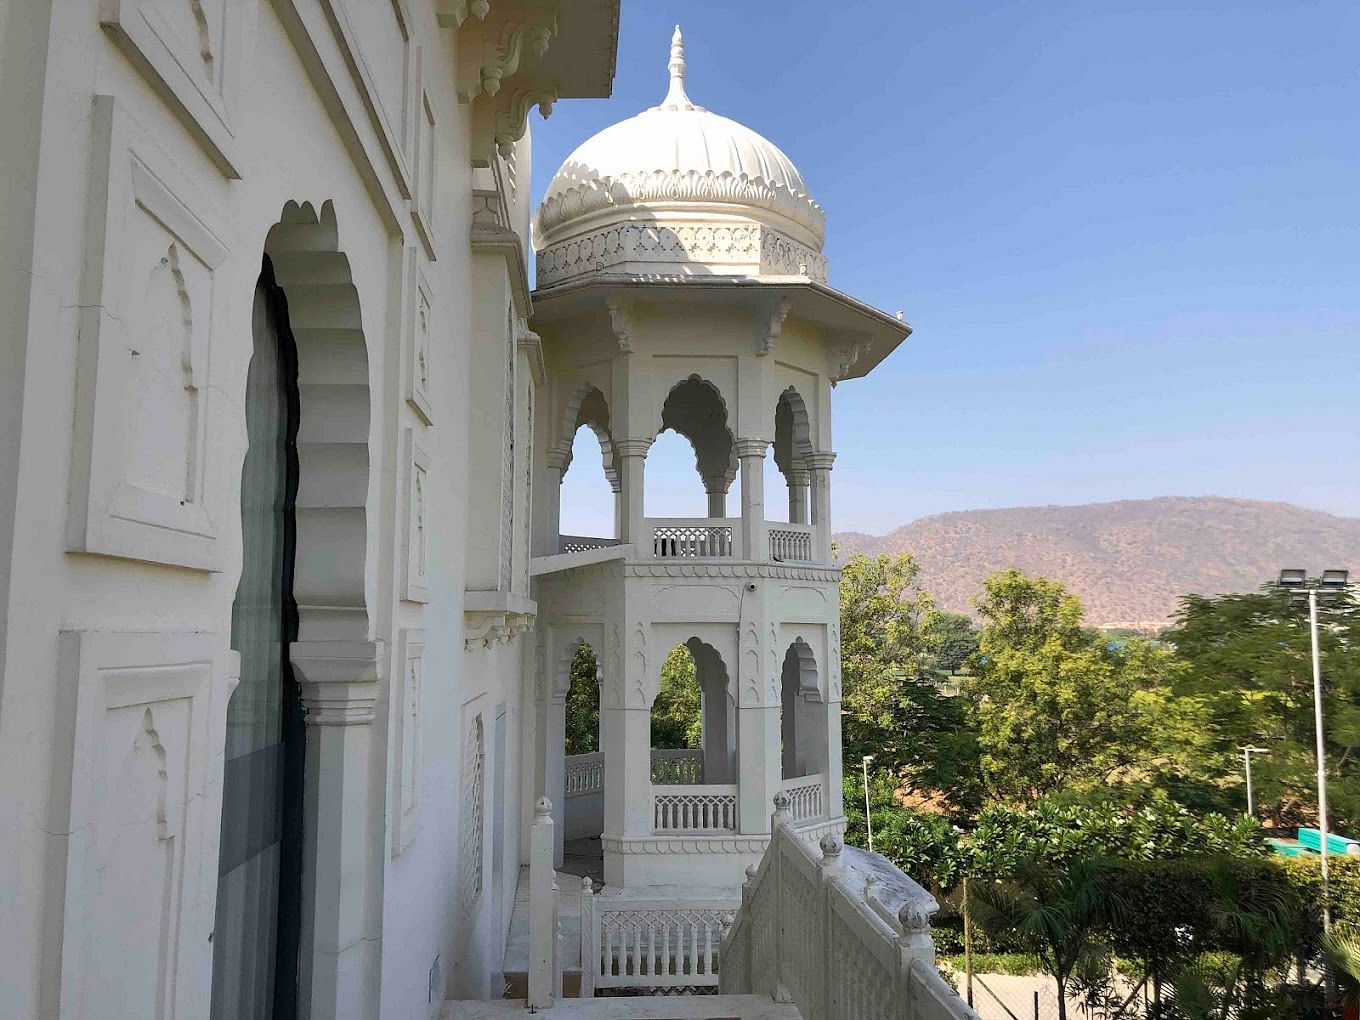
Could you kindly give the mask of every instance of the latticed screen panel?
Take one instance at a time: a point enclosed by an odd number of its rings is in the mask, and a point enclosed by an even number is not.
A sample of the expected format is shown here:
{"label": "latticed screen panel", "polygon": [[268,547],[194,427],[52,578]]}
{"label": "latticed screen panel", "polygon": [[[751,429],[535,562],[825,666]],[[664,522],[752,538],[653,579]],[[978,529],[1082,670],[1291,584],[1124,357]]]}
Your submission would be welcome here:
{"label": "latticed screen panel", "polygon": [[734,555],[733,528],[724,526],[661,526],[653,530],[653,555],[658,558],[729,558]]}
{"label": "latticed screen panel", "polygon": [[789,809],[792,816],[796,821],[812,820],[822,817],[824,813],[823,800],[823,782],[821,776],[801,781],[789,781],[782,787],[790,800]]}
{"label": "latticed screen panel", "polygon": [[779,529],[770,529],[769,534],[770,555],[772,560],[785,561],[812,561],[812,537],[808,532]]}
{"label": "latticed screen panel", "polygon": [[655,793],[653,798],[654,810],[654,826],[657,831],[735,831],[737,818],[737,798],[735,793],[687,793]]}
{"label": "latticed screen panel", "polygon": [[469,907],[476,901],[482,890],[483,868],[484,828],[483,792],[485,773],[485,746],[483,719],[478,715],[473,720],[466,745],[459,859],[459,885],[464,906]]}
{"label": "latticed screen panel", "polygon": [[831,998],[839,1016],[852,1016],[866,1020],[896,1020],[898,1014],[894,997],[895,975],[891,969],[885,967],[873,953],[867,952],[862,939],[844,920],[835,908],[829,911],[831,961],[825,977],[831,984]]}
{"label": "latticed screen panel", "polygon": [[602,987],[716,986],[718,982],[719,952],[724,924],[731,924],[731,911],[678,909],[608,910],[601,919],[595,984]]}
{"label": "latticed screen panel", "polygon": [[703,750],[653,753],[651,761],[651,782],[660,785],[702,785],[704,781]]}
{"label": "latticed screen panel", "polygon": [[603,787],[603,774],[604,764],[602,755],[593,754],[581,757],[589,760],[572,762],[569,758],[565,767],[565,796],[577,796],[601,791]]}
{"label": "latticed screen panel", "polygon": [[805,1013],[807,1020],[819,1020],[820,1014],[815,1005],[821,1002],[820,982],[824,980],[825,965],[821,951],[823,941],[820,876],[806,874],[800,866],[803,862],[793,857],[785,846],[780,871],[783,887],[780,892],[783,911],[780,966],[782,980],[797,1002],[810,1004],[812,1008]]}

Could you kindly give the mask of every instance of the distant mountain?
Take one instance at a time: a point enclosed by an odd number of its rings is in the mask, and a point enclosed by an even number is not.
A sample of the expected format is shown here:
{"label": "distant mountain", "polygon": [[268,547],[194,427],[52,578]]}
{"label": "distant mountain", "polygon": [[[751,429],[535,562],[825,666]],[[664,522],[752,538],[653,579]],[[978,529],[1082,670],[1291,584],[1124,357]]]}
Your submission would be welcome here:
{"label": "distant mountain", "polygon": [[950,610],[968,613],[986,575],[1011,566],[1059,580],[1082,599],[1090,623],[1102,626],[1153,626],[1162,624],[1174,613],[1178,596],[1187,593],[1213,594],[1254,590],[1284,567],[1347,567],[1360,573],[1360,519],[1344,518],[1283,503],[1213,497],[1171,497],[1073,506],[1051,506],[953,512],[921,518],[880,537],[853,532],[836,534],[843,560],[851,553],[912,552],[922,565],[922,583]]}

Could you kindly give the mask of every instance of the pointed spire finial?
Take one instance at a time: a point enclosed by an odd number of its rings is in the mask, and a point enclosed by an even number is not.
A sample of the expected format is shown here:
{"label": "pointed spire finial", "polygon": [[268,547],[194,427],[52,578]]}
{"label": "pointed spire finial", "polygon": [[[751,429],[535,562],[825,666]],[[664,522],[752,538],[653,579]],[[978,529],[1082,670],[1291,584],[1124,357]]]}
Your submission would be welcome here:
{"label": "pointed spire finial", "polygon": [[664,109],[697,109],[685,92],[684,81],[686,70],[683,36],[679,25],[676,25],[672,38],[668,67],[670,80],[668,92],[660,107]]}

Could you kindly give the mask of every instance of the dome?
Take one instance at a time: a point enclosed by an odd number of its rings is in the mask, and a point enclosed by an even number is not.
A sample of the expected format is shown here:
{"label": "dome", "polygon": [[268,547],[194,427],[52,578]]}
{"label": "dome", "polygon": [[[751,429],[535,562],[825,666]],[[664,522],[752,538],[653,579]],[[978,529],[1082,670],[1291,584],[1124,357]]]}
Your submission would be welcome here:
{"label": "dome", "polygon": [[[825,278],[825,261],[820,253],[825,229],[823,209],[811,196],[799,170],[780,148],[750,128],[694,104],[685,92],[684,41],[677,26],[671,45],[669,90],[662,103],[599,132],[579,146],[555,173],[535,218],[535,246],[540,252],[540,285],[547,253],[551,276],[553,257],[564,244],[576,241],[574,269],[581,270],[582,251],[596,272],[639,259],[610,259],[599,245],[615,245],[618,257],[631,242],[644,263],[674,262],[676,272],[781,272]],[[777,265],[752,253],[752,244],[776,258]]]}

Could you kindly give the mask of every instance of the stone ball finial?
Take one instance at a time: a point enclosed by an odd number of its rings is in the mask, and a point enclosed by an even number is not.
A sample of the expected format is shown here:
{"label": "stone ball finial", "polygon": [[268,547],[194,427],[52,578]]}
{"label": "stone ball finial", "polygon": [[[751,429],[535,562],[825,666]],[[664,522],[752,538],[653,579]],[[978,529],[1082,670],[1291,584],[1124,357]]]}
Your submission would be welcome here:
{"label": "stone ball finial", "polygon": [[588,876],[582,877],[582,890],[583,894],[591,894],[593,891],[593,880]]}
{"label": "stone ball finial", "polygon": [[773,802],[777,812],[787,812],[791,802],[788,794],[785,791],[781,790],[774,795]]}
{"label": "stone ball finial", "polygon": [[758,871],[757,865],[753,864],[749,864],[745,870],[745,876],[748,881],[753,881],[756,879]]}
{"label": "stone ball finial", "polygon": [[538,817],[544,817],[550,815],[552,810],[552,805],[550,800],[545,796],[541,796],[537,801],[535,805],[535,815]]}
{"label": "stone ball finial", "polygon": [[929,913],[918,903],[907,901],[900,907],[898,914],[898,919],[904,932],[921,932],[929,929]]}
{"label": "stone ball finial", "polygon": [[840,855],[843,845],[840,837],[836,832],[831,832],[824,835],[819,842],[819,845],[824,857],[836,857]]}

